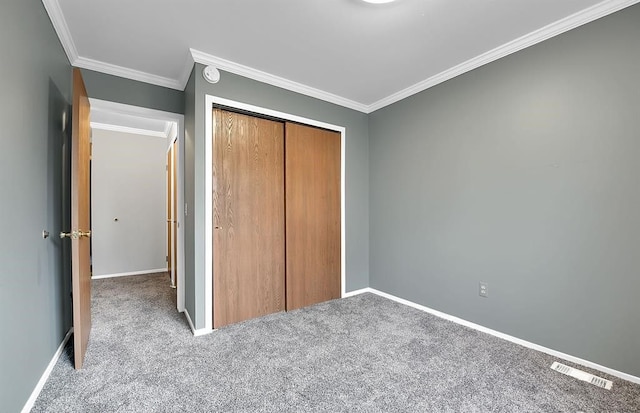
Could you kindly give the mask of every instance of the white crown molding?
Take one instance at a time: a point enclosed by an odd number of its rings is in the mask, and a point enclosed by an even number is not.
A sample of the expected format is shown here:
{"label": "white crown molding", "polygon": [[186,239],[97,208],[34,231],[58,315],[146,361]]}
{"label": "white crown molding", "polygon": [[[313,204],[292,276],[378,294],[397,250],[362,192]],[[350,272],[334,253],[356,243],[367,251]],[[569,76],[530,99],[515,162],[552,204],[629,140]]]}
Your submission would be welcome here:
{"label": "white crown molding", "polygon": [[184,90],[184,86],[179,79],[168,78],[132,69],[88,58],[79,55],[58,0],[41,0],[49,16],[55,30],[59,38],[71,65],[77,67],[91,70],[156,85],[178,90]]}
{"label": "white crown molding", "polygon": [[141,71],[120,66],[92,59],[82,57],[78,57],[72,64],[77,67],[91,70],[107,74],[138,81],[151,84],[165,87],[182,91],[184,87],[179,80],[160,76]]}
{"label": "white crown molding", "polygon": [[325,101],[331,103],[362,112],[366,112],[368,106],[358,102],[327,92],[265,72],[221,58],[194,49],[190,49],[194,62],[206,65],[212,65],[219,69],[261,82]]}
{"label": "white crown molding", "polygon": [[183,114],[180,114],[153,109],[130,105],[93,98],[89,98],[90,106],[92,110],[111,112],[116,114],[140,117],[166,121],[182,123],[184,118]]}
{"label": "white crown molding", "polygon": [[[148,136],[162,138],[168,138],[168,134],[164,131],[156,131],[150,130],[117,125],[94,122],[90,122],[90,127],[93,129],[116,132],[132,134]],[[141,274],[146,274],[151,271],[138,272]],[[109,275],[109,277],[114,277],[117,275]],[[127,273],[126,275],[135,275]],[[106,278],[103,275],[99,277]]]}
{"label": "white crown molding", "polygon": [[78,59],[78,53],[65,18],[58,2],[58,0],[41,0],[49,16],[53,26],[71,65]]}
{"label": "white crown molding", "polygon": [[368,114],[484,65],[610,14],[640,2],[640,0],[606,0],[489,51],[370,104],[361,103],[315,88],[193,49],[189,49],[189,53],[181,72],[176,79],[164,77],[79,56],[60,6],[57,0],[42,0],[56,32],[69,59],[70,63],[74,66],[182,91],[185,87],[195,62],[207,65],[212,65],[219,69],[288,90]]}
{"label": "white crown molding", "polygon": [[606,0],[591,7],[564,18],[496,48],[413,85],[367,106],[365,112],[370,113],[451,79],[467,72],[511,54],[544,41],[573,29],[640,2],[640,0]]}

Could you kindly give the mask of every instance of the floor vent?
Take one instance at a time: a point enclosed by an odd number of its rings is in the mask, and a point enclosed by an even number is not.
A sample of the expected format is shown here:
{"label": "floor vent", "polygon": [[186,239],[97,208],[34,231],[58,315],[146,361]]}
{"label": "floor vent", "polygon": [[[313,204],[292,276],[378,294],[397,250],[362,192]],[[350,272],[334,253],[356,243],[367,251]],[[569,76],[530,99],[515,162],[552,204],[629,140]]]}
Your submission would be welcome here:
{"label": "floor vent", "polygon": [[599,387],[609,390],[612,388],[612,382],[608,380],[598,377],[588,373],[568,366],[557,362],[554,362],[551,366],[552,369],[561,373],[575,378],[592,384]]}

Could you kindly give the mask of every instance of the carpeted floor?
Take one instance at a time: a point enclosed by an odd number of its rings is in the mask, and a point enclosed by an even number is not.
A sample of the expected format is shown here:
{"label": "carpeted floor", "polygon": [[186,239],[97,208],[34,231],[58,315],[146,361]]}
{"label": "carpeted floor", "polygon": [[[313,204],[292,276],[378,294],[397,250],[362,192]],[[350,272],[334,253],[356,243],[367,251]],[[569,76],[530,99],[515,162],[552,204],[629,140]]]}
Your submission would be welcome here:
{"label": "carpeted floor", "polygon": [[614,382],[612,391],[608,391],[550,370],[552,357],[452,323],[372,294],[365,294],[322,304],[293,312],[276,314],[226,327],[203,337],[193,337],[183,315],[175,312],[174,290],[170,289],[166,275],[148,275],[93,281],[93,328],[84,369],[77,372],[73,370],[69,347],[55,367],[32,411],[37,412],[556,412],[640,412],[640,386],[581,367]]}

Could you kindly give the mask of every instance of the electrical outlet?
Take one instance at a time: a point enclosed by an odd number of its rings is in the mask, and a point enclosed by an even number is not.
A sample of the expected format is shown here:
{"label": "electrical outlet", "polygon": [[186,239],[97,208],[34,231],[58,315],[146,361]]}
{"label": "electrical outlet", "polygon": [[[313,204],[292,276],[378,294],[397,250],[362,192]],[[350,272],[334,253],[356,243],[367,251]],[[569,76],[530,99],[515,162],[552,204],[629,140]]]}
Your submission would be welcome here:
{"label": "electrical outlet", "polygon": [[480,282],[479,285],[479,296],[486,298],[488,297],[488,284],[484,282]]}

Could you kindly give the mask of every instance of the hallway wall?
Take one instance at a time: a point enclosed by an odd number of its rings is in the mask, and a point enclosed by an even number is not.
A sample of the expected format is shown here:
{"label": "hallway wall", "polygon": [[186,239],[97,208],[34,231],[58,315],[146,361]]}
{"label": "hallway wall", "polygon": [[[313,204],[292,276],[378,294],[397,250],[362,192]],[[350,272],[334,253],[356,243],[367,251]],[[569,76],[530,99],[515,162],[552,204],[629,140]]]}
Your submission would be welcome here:
{"label": "hallway wall", "polygon": [[97,276],[145,271],[152,272],[159,270],[166,270],[166,167],[167,138],[120,132],[92,129],[92,197],[91,201],[92,225],[92,264],[93,276]]}

